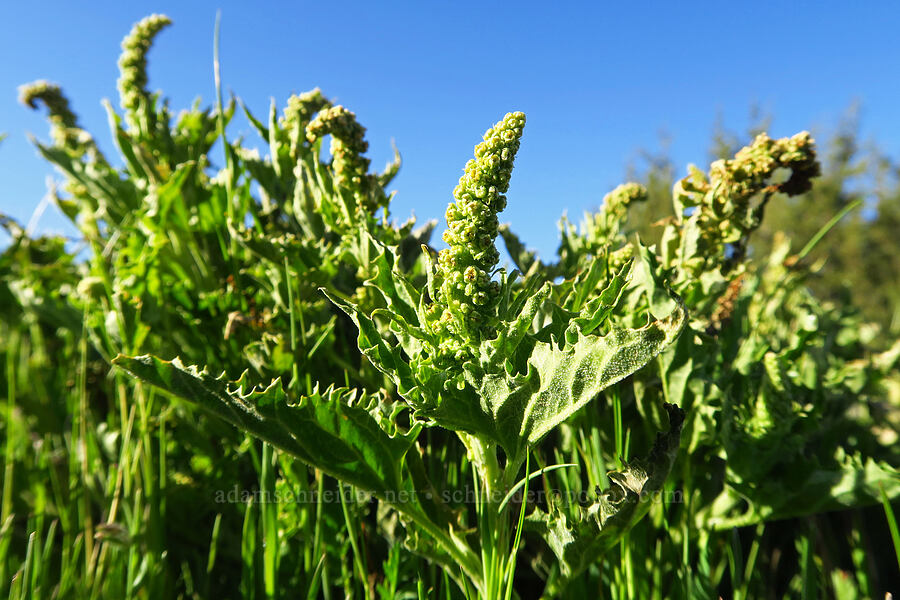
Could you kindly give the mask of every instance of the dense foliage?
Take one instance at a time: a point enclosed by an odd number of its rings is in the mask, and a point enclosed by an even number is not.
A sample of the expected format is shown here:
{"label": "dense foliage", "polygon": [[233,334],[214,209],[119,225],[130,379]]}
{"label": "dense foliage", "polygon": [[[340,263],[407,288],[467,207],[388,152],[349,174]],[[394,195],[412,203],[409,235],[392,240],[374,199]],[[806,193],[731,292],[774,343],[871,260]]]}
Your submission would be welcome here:
{"label": "dense foliage", "polygon": [[[21,88],[23,103],[48,110],[52,142],[37,146],[63,177],[53,199],[81,232],[78,245],[53,237],[31,237],[12,219],[0,217],[13,242],[0,255],[0,343],[4,480],[0,521],[0,588],[14,598],[311,597],[648,598],[873,597],[897,585],[896,530],[889,501],[900,496],[898,434],[900,407],[900,344],[868,327],[849,305],[820,301],[809,286],[819,234],[793,240],[771,234],[763,257],[753,242],[768,210],[815,195],[820,163],[809,133],[774,140],[765,135],[704,171],[695,167],[666,194],[670,209],[651,245],[633,235],[629,215],[661,197],[658,186],[629,183],[612,190],[578,228],[563,220],[558,256],[544,263],[499,218],[512,185],[515,154],[527,138],[523,113],[509,113],[485,133],[454,191],[440,253],[430,246],[433,227],[391,220],[388,186],[400,167],[399,158],[379,174],[370,168],[364,129],[353,113],[316,90],[293,96],[261,120],[239,105],[263,142],[263,151],[226,135],[240,101],[172,113],[165,99],[147,90],[146,54],[168,19],[157,14],[138,23],[122,43],[119,111],[106,104],[118,156],[104,157],[58,86],[42,81]],[[497,269],[501,236],[516,270]]]}

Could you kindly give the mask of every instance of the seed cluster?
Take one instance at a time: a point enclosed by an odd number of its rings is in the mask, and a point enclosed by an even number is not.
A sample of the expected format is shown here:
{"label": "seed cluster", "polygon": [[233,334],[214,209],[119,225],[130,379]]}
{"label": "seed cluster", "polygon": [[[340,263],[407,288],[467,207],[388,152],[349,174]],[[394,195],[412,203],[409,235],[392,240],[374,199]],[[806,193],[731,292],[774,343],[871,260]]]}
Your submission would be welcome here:
{"label": "seed cluster", "polygon": [[713,163],[710,170],[710,179],[714,184],[721,181],[728,187],[732,195],[742,196],[755,193],[762,185],[774,185],[783,193],[793,196],[810,190],[812,178],[818,176],[820,171],[814,148],[814,143],[808,132],[802,132],[791,137],[774,140],[764,133],[757,136],[751,145],[740,150],[732,160],[720,160]]}
{"label": "seed cluster", "polygon": [[[48,111],[51,128],[50,134],[55,147],[63,150],[71,157],[83,162],[90,173],[96,173],[95,169],[108,166],[104,157],[88,132],[80,128],[77,117],[70,107],[69,102],[58,85],[43,80],[39,80],[19,87],[19,101],[33,109],[38,109],[38,102],[43,102]],[[76,196],[83,196],[88,193],[84,185],[75,179],[69,177],[62,188]]]}
{"label": "seed cluster", "polygon": [[627,207],[633,203],[646,201],[648,197],[647,189],[639,183],[629,182],[618,186],[604,197],[604,211],[612,214],[621,215],[627,212]]}
{"label": "seed cluster", "polygon": [[292,95],[287,102],[287,106],[284,111],[284,123],[302,123],[304,126],[310,122],[315,114],[321,110],[331,106],[330,101],[324,97],[319,87],[312,90],[296,95]]}
{"label": "seed cluster", "polygon": [[454,191],[455,202],[449,205],[446,212],[447,226],[442,238],[450,247],[440,252],[437,269],[442,283],[429,310],[432,326],[442,340],[439,354],[461,359],[483,339],[492,339],[496,334],[496,305],[500,290],[499,284],[491,279],[491,273],[497,265],[499,254],[494,244],[499,225],[497,215],[506,207],[506,196],[513,167],[525,123],[525,116],[521,111],[508,114],[484,135],[484,141],[475,147],[475,158],[468,162],[463,175]]}

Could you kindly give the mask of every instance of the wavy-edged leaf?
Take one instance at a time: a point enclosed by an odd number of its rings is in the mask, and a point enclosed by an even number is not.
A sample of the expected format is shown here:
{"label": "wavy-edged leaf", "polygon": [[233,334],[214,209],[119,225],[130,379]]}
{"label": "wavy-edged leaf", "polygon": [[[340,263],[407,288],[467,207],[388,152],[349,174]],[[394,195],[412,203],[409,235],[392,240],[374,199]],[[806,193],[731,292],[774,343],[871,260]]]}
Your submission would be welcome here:
{"label": "wavy-edged leaf", "polygon": [[509,357],[514,353],[516,348],[528,332],[538,312],[551,293],[551,287],[550,283],[545,283],[536,293],[532,293],[533,285],[525,288],[518,294],[517,301],[521,298],[526,300],[516,315],[505,327],[501,328],[496,339],[487,342],[487,346],[494,362],[500,362],[496,359],[504,359]]}
{"label": "wavy-edged leaf", "polygon": [[332,293],[323,288],[319,288],[330,301],[346,313],[355,323],[359,332],[357,342],[359,349],[370,361],[375,367],[390,377],[398,389],[398,393],[417,409],[428,404],[428,398],[423,396],[410,366],[401,354],[400,348],[383,338],[380,332],[372,319],[361,312],[355,304]]}
{"label": "wavy-edged leaf", "polygon": [[595,502],[585,509],[576,507],[580,514],[568,517],[558,508],[551,508],[550,514],[539,509],[527,517],[526,524],[527,529],[539,532],[543,536],[558,559],[563,577],[570,579],[592,564],[608,550],[648,512],[652,502],[661,490],[678,453],[685,412],[673,405],[666,404],[670,425],[669,432],[659,434],[647,458],[626,464],[622,470],[609,473],[610,487],[603,491]]}
{"label": "wavy-edged leaf", "polygon": [[[588,297],[599,283],[589,276],[582,286],[576,288],[576,306],[567,307],[573,310],[579,310],[579,316],[573,319],[566,331],[566,339],[572,343],[576,340],[578,331],[586,335],[592,332],[605,322],[611,313],[617,306],[628,281],[628,275],[631,270],[631,263],[630,261],[613,276],[601,293],[593,297]],[[594,265],[598,265],[600,261],[595,261]],[[593,265],[589,273],[594,271]]]}
{"label": "wavy-edged leaf", "polygon": [[365,283],[380,294],[389,308],[411,325],[418,327],[420,319],[417,310],[421,293],[398,271],[398,259],[393,250],[378,241],[369,234],[363,233],[363,243],[368,243],[374,276]]}
{"label": "wavy-edged leaf", "polygon": [[603,336],[585,336],[579,332],[576,342],[559,351],[550,344],[538,343],[530,361],[538,372],[542,383],[538,393],[524,410],[520,436],[527,438],[529,444],[535,444],[549,431],[587,403],[602,390],[637,371],[677,339],[685,322],[686,312],[680,304],[668,318],[652,322],[641,329],[614,330]]}
{"label": "wavy-edged leaf", "polygon": [[600,391],[634,373],[676,340],[686,322],[686,312],[680,301],[674,311],[665,319],[654,321],[641,329],[616,329],[603,336],[585,335],[577,330],[574,343],[566,343],[561,349],[554,339],[549,343],[537,340],[528,360],[528,369],[526,375],[512,376],[507,373],[486,373],[471,364],[467,370],[467,380],[479,391],[486,409],[493,419],[497,438],[509,455],[519,456],[525,445],[534,445],[546,434],[596,397]]}
{"label": "wavy-edged leaf", "polygon": [[128,357],[120,355],[112,362],[136,377],[177,397],[196,403],[210,413],[267,442],[334,477],[385,498],[393,491],[401,489],[401,466],[405,455],[414,442],[422,425],[415,424],[406,432],[401,431],[391,422],[391,412],[380,409],[378,398],[345,388],[329,388],[322,392],[316,390],[292,403],[282,388],[280,380],[276,380],[265,389],[248,390],[246,374],[235,382],[226,381],[223,377],[214,377],[194,366],[184,366],[178,359],[167,361],[151,356]]}
{"label": "wavy-edged leaf", "polygon": [[[520,457],[525,446],[533,444],[597,396],[599,392],[638,370],[676,340],[687,318],[680,300],[673,296],[674,308],[668,316],[636,329],[617,328],[602,336],[593,334],[617,304],[626,283],[627,266],[616,274],[601,293],[584,299],[580,314],[553,305],[555,327],[547,332],[530,333],[535,319],[553,290],[549,282],[535,293],[536,279],[530,279],[514,300],[505,301],[508,322],[500,328],[497,338],[483,343],[480,359],[463,365],[465,383],[452,373],[435,371],[428,356],[419,352],[430,336],[415,320],[422,309],[420,294],[394,270],[393,254],[376,243],[375,275],[370,284],[378,288],[395,314],[389,315],[405,349],[405,354],[393,340],[385,339],[373,320],[352,303],[322,289],[329,299],[348,314],[359,329],[358,346],[371,362],[394,381],[400,393],[420,415],[447,429],[483,434],[500,443],[509,456]],[[585,283],[594,289],[600,279],[592,275]],[[560,342],[552,334],[553,329],[565,334]]]}

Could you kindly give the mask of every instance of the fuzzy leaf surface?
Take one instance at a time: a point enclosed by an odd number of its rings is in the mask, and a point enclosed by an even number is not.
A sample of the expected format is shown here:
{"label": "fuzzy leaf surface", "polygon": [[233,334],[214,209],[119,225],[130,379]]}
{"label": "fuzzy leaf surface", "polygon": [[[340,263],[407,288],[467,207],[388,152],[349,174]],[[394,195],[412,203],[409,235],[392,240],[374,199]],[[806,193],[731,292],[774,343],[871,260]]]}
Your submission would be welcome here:
{"label": "fuzzy leaf surface", "polygon": [[414,442],[421,426],[415,425],[405,433],[393,427],[390,417],[379,405],[377,397],[360,395],[358,391],[345,388],[329,388],[323,392],[316,391],[291,403],[277,379],[264,389],[248,390],[244,377],[235,382],[215,377],[192,366],[184,366],[178,359],[167,361],[151,356],[128,357],[120,355],[113,362],[136,377],[177,397],[197,404],[213,415],[217,416],[334,477],[385,498],[391,491],[401,489],[400,467],[406,453]]}

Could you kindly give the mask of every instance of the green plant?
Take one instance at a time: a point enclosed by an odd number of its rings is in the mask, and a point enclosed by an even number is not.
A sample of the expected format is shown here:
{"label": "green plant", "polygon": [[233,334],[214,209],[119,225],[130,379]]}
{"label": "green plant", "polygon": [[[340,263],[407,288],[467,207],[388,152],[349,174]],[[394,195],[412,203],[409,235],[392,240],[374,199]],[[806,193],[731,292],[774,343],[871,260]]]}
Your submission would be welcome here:
{"label": "green plant", "polygon": [[[368,164],[353,153],[365,152],[361,126],[355,126],[356,144],[344,153],[345,162],[320,163],[321,142],[309,122],[331,104],[317,91],[292,97],[280,119],[273,106],[267,128],[246,113],[270,145],[272,160],[228,143],[226,166],[215,172],[209,152],[221,135],[218,123],[232,119],[235,103],[215,112],[194,106],[173,119],[166,102],[146,91],[146,51],[168,19],[155,15],[138,24],[123,42],[120,85],[124,118],[106,104],[123,168],[114,168],[82,129],[58,86],[41,82],[21,88],[22,101],[32,107],[43,101],[50,114],[52,144],[37,147],[65,178],[56,202],[78,227],[88,250],[78,262],[58,239],[32,240],[13,221],[3,220],[14,241],[4,254],[6,352],[9,396],[7,474],[34,472],[35,494],[54,500],[35,509],[61,519],[62,540],[48,540],[49,547],[69,546],[86,557],[90,573],[64,580],[61,593],[155,596],[186,585],[209,591],[236,587],[242,572],[227,565],[244,563],[247,594],[277,590],[279,573],[295,587],[316,589],[332,561],[344,570],[340,540],[348,538],[342,527],[310,504],[264,505],[259,513],[216,501],[216,494],[231,487],[330,491],[322,475],[295,467],[267,447],[182,405],[163,404],[154,392],[109,372],[109,360],[120,353],[136,353],[149,348],[167,358],[176,356],[236,375],[250,366],[253,385],[282,375],[294,391],[312,392],[314,372],[318,382],[371,381],[373,374],[361,368],[343,331],[346,326],[317,288],[327,284],[350,295],[359,292],[369,264],[352,234],[364,226],[405,247],[402,259],[412,263],[431,228],[412,233],[413,221],[397,228],[371,205],[386,206],[384,187],[399,167],[398,161],[380,175],[366,175],[366,189],[336,186],[345,163]],[[47,482],[36,465],[46,455],[19,447],[30,431],[41,432],[50,452],[65,452],[72,478]],[[28,502],[9,485],[5,516],[7,542],[18,538],[26,523],[12,527],[12,514],[28,514]],[[37,370],[49,369],[58,354],[59,386],[27,386]],[[218,535],[232,541],[236,529],[249,548],[243,556],[225,548],[214,551]],[[68,437],[62,423],[51,426],[31,415],[72,416],[75,428]],[[77,381],[92,381],[80,391],[65,385],[67,364],[79,365]],[[60,571],[78,573],[77,559],[64,554]],[[95,535],[98,530],[128,532],[110,541]],[[271,543],[283,530],[301,534],[284,538],[282,549]],[[341,108],[341,122],[352,130],[353,114]],[[264,562],[255,560],[264,540],[269,543]],[[251,197],[251,183],[258,182],[264,198]],[[47,532],[43,519],[37,523],[37,535]],[[209,559],[194,549],[209,546]],[[197,519],[204,525],[198,529],[185,526]]]}
{"label": "green plant", "polygon": [[[156,14],[137,24],[122,44],[119,113],[106,103],[118,156],[107,160],[85,130],[59,87],[42,81],[21,89],[23,103],[48,109],[52,141],[37,146],[63,177],[52,197],[81,233],[75,247],[56,237],[30,237],[13,219],[0,218],[12,241],[0,254],[0,341],[4,472],[0,525],[0,588],[13,597],[221,597],[380,597],[570,597],[655,598],[803,596],[820,591],[847,598],[872,596],[885,587],[894,564],[871,550],[899,491],[897,446],[900,343],[876,352],[876,332],[848,307],[821,302],[806,285],[819,271],[814,252],[853,207],[829,216],[798,252],[779,239],[765,261],[748,261],[765,210],[804,198],[821,169],[809,134],[774,140],[760,134],[750,146],[676,183],[657,244],[634,239],[635,215],[660,197],[660,181],[619,185],[578,228],[563,220],[557,260],[544,263],[500,220],[525,124],[524,114],[511,112],[486,132],[455,189],[440,253],[428,245],[434,224],[394,223],[387,186],[400,168],[399,156],[382,172],[370,172],[364,128],[350,109],[335,105],[318,89],[291,97],[261,120],[237,99],[172,113],[164,97],[147,91],[147,52],[169,19]],[[238,106],[264,143],[261,151],[227,134]],[[499,234],[518,270],[500,269]],[[853,508],[846,527],[822,511]],[[329,135],[330,159],[321,159]]]}
{"label": "green plant", "polygon": [[[530,447],[539,443],[551,430],[590,401],[602,389],[633,373],[676,339],[686,317],[676,298],[666,317],[637,329],[607,329],[607,320],[625,288],[630,264],[605,285],[596,272],[556,290],[549,283],[540,288],[514,289],[515,274],[492,283],[489,274],[498,260],[494,239],[524,121],[522,113],[511,113],[486,133],[455,192],[457,202],[448,208],[447,250],[442,251],[438,264],[428,268],[427,298],[400,272],[395,251],[367,233],[375,273],[366,283],[382,297],[385,307],[367,313],[356,304],[328,291],[329,298],[352,318],[359,329],[359,345],[364,357],[391,379],[399,396],[413,409],[409,430],[398,430],[396,409],[389,419],[378,400],[355,401],[357,394],[340,388],[301,398],[291,405],[277,381],[264,390],[251,392],[243,380],[230,385],[195,370],[149,357],[117,358],[114,362],[137,376],[182,398],[198,401],[243,428],[328,473],[368,491],[400,513],[416,550],[450,568],[458,564],[482,597],[500,597],[508,587],[515,553],[510,553],[512,517],[501,502],[519,478]],[[474,468],[476,497],[473,523],[481,535],[476,547],[453,521],[434,522],[419,497],[406,503],[394,500],[399,493],[431,487],[404,468],[403,459],[423,425],[441,427],[457,433]],[[620,475],[626,500],[606,501],[599,529],[611,542],[641,516],[635,509],[640,495],[660,487],[675,455],[681,416],[676,416],[671,431],[653,452],[648,474],[642,480],[634,467]],[[601,284],[603,291],[576,310],[551,307],[546,301],[554,290],[566,297],[588,298]],[[534,328],[535,318],[541,311],[550,318]]]}
{"label": "green plant", "polygon": [[[607,196],[599,213],[587,216],[580,231],[565,223],[557,264],[538,263],[510,230],[504,231],[508,249],[521,268],[537,278],[574,277],[590,264],[617,264],[623,255],[641,254],[648,269],[682,296],[691,318],[680,340],[579,420],[566,425],[561,447],[547,453],[561,463],[588,454],[605,463],[602,449],[613,447],[619,456],[630,440],[650,434],[641,421],[660,422],[663,402],[675,403],[686,411],[684,453],[661,497],[679,501],[657,503],[651,513],[655,528],[664,528],[678,543],[655,552],[654,560],[668,562],[679,581],[658,580],[655,585],[686,596],[717,589],[733,558],[733,543],[715,532],[876,502],[882,485],[898,494],[897,456],[890,432],[880,424],[881,415],[892,413],[885,401],[896,381],[897,345],[882,354],[867,349],[872,337],[849,310],[818,303],[805,284],[816,268],[807,258],[812,248],[846,212],[835,216],[798,254],[791,254],[789,242],[781,237],[763,269],[752,269],[743,254],[767,204],[807,191],[818,172],[814,147],[807,133],[776,141],[762,135],[732,159],[714,162],[708,175],[691,166],[689,176],[674,185],[674,218],[666,221],[656,252],[628,242],[623,235],[628,209],[644,198],[640,187],[620,188]],[[651,526],[638,543],[622,548],[623,569],[606,575],[619,581],[651,582],[658,566],[640,560],[642,546],[652,548],[660,540]],[[577,544],[569,557],[557,550],[563,584],[585,553]],[[617,419],[614,431],[595,425],[611,410]],[[697,560],[711,566],[704,573],[685,572]],[[652,309],[655,297],[666,299],[666,293],[649,294]],[[644,300],[633,296],[631,306],[641,308]],[[654,588],[646,587],[637,595],[649,595]]]}

